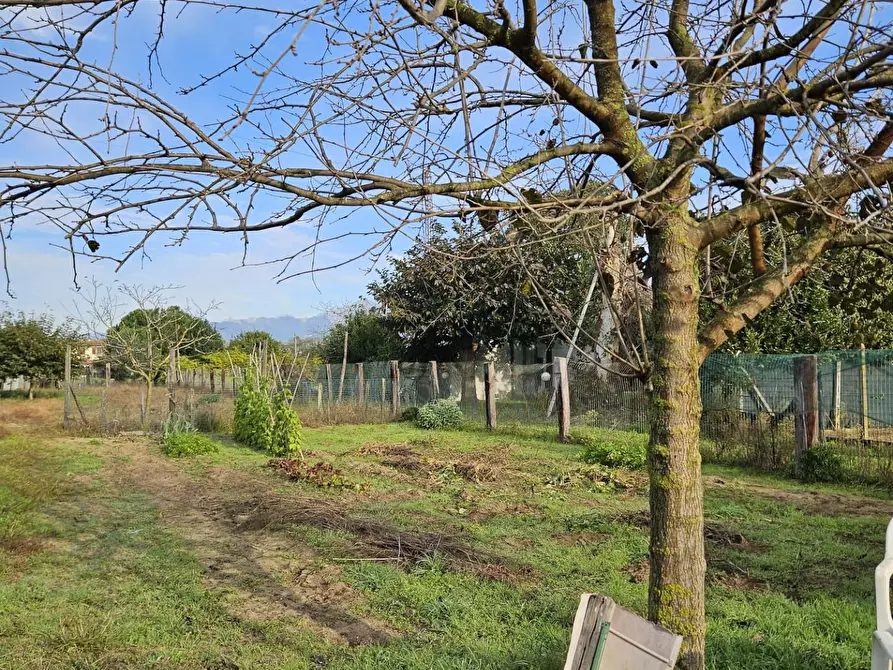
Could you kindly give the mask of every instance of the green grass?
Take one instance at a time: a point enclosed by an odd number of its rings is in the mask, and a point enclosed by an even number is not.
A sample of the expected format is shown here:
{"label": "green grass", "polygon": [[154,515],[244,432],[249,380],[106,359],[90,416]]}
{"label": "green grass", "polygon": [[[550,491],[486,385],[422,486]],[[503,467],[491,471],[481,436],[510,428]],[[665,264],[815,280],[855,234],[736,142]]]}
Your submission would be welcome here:
{"label": "green grass", "polygon": [[[347,647],[328,644],[294,618],[249,622],[227,608],[226,594],[207,589],[193,548],[163,521],[148,494],[122,488],[106,475],[114,460],[90,441],[0,440],[0,667],[318,668],[359,670],[368,668],[451,669],[561,668],[579,593],[603,592],[640,613],[647,604],[646,558],[649,533],[635,515],[647,509],[647,488],[642,474],[615,472],[625,486],[597,485],[585,477],[582,444],[556,444],[548,431],[425,431],[400,423],[303,430],[304,448],[368,487],[362,492],[321,489],[307,482],[291,482],[264,465],[268,457],[221,438],[219,453],[167,462],[198,488],[213,472],[228,471],[258,479],[284,496],[318,497],[333,501],[355,515],[407,530],[438,530],[460,536],[510,571],[506,581],[451,568],[443,556],[434,555],[404,569],[388,562],[362,560],[353,534],[301,523],[284,529],[284,546],[304,545],[343,569],[343,579],[364,597],[353,613],[388,623],[394,635],[386,644]],[[711,464],[705,505],[708,526],[732,540],[708,542],[708,668],[830,670],[868,668],[869,638],[873,625],[873,570],[883,552],[886,494],[875,490],[803,484]],[[417,451],[427,470],[413,471],[386,465],[386,456],[358,453],[361,446],[399,445]],[[479,480],[468,480],[449,464],[478,463],[491,469]],[[849,505],[815,508],[811,491]],[[627,434],[598,431],[598,440],[631,440]],[[876,515],[859,514],[859,498],[868,496]]]}

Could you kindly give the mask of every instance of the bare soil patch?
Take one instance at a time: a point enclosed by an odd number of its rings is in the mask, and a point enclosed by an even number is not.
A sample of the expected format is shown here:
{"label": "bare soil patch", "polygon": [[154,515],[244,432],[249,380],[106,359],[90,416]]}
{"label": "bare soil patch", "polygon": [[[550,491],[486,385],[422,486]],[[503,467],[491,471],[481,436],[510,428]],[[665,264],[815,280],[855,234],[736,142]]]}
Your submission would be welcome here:
{"label": "bare soil patch", "polygon": [[470,535],[461,531],[445,533],[400,530],[378,520],[352,516],[340,504],[320,499],[268,495],[254,498],[231,509],[232,518],[239,520],[237,528],[241,531],[275,530],[298,524],[329,530],[343,531],[358,536],[353,551],[359,556],[389,560],[404,566],[411,566],[431,557],[440,557],[449,568],[473,573],[486,578],[511,580],[529,573],[527,567],[506,565],[500,558],[472,547]]}
{"label": "bare soil patch", "polygon": [[462,460],[452,461],[420,456],[410,450],[399,449],[389,453],[381,452],[386,457],[381,459],[381,465],[401,471],[405,473],[432,480],[431,484],[437,484],[441,479],[457,476],[470,482],[475,483],[493,482],[502,478],[506,471],[495,464],[474,459],[470,456],[465,456]]}
{"label": "bare soil patch", "polygon": [[566,546],[586,546],[599,545],[610,539],[610,535],[606,533],[586,532],[569,532],[553,534],[553,538],[557,543]]}
{"label": "bare soil patch", "polygon": [[793,505],[807,512],[830,516],[893,516],[893,501],[867,497],[860,497],[847,494],[841,494],[811,490],[793,490],[776,488],[759,484],[744,483],[739,481],[729,482],[719,477],[711,476],[705,478],[705,485],[714,488],[734,490],[738,489],[749,494],[776,501]]}
{"label": "bare soil patch", "polygon": [[[735,548],[762,551],[768,547],[763,543],[750,541],[739,532],[727,528],[721,525],[713,523],[705,523],[704,530],[704,538],[708,543],[718,546],[725,546]],[[650,528],[650,514],[646,511],[624,512],[615,518],[616,522],[628,524],[644,530]]]}
{"label": "bare soil patch", "polygon": [[650,562],[647,558],[623,567],[621,571],[628,576],[631,583],[640,584],[648,581],[650,573]]}

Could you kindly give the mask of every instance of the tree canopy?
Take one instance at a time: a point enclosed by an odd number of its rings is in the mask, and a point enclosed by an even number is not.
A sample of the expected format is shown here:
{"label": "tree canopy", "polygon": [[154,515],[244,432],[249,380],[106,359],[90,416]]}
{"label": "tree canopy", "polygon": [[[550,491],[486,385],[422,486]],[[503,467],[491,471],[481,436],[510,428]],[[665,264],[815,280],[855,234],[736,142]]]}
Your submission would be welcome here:
{"label": "tree canopy", "polygon": [[354,363],[372,361],[385,361],[403,358],[406,352],[400,337],[390,319],[387,318],[377,309],[361,304],[348,308],[343,316],[328,332],[319,343],[317,349],[324,360],[329,363],[339,363],[343,362],[345,333],[347,333],[347,363]]}
{"label": "tree canopy", "polygon": [[14,313],[7,311],[0,313],[0,380],[22,376],[29,380],[32,385],[40,381],[54,381],[63,378],[66,349],[69,345],[73,347],[73,359],[75,366],[84,348],[73,326],[69,322],[58,323],[49,315],[27,314],[23,312]]}
{"label": "tree canopy", "polygon": [[[757,314],[747,327],[731,338],[724,346],[724,350],[750,353],[811,353],[839,349],[856,349],[862,344],[869,348],[893,349],[893,266],[886,258],[866,249],[843,248],[830,253],[825,264],[814,269],[780,298],[775,309]],[[751,264],[732,248],[716,246],[713,255],[714,270],[719,266],[724,266],[711,282],[713,300],[701,303],[707,317],[721,309],[724,300],[734,300],[736,284],[743,283]],[[765,255],[778,263],[783,262],[778,236],[771,228],[766,236]]]}
{"label": "tree canopy", "polygon": [[210,354],[224,348],[224,340],[218,331],[204,318],[192,315],[175,305],[165,307],[137,308],[125,315],[116,326],[109,330],[108,337],[113,340],[126,332],[145,333],[148,345],[148,331],[152,331],[151,339],[159,346],[177,347],[180,355],[194,357]]}
{"label": "tree canopy", "polygon": [[580,244],[539,242],[519,248],[501,233],[478,235],[466,229],[455,235],[440,234],[424,243],[415,244],[402,258],[393,259],[390,266],[380,271],[378,280],[369,285],[369,291],[380,305],[392,329],[403,337],[407,357],[419,360],[451,360],[475,346],[490,347],[512,343],[526,345],[556,332],[555,311],[568,318],[582,303],[593,272],[592,259]]}
{"label": "tree canopy", "polygon": [[249,331],[243,331],[229,342],[229,347],[233,349],[241,351],[247,354],[251,354],[257,349],[265,345],[268,351],[277,354],[281,353],[284,347],[277,341],[273,337],[270,333],[262,330],[253,330]]}

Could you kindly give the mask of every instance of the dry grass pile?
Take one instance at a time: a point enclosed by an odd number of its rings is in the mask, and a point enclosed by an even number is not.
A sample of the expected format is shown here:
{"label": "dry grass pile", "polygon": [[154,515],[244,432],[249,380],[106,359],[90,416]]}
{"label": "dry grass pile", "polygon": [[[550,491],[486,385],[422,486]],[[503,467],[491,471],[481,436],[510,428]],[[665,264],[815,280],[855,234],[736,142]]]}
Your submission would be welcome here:
{"label": "dry grass pile", "polygon": [[376,443],[367,443],[356,452],[360,455],[379,456],[412,457],[416,457],[421,455],[416,451],[407,443],[398,444]]}
{"label": "dry grass pile", "polygon": [[382,465],[407,472],[440,479],[444,476],[458,476],[468,481],[478,483],[496,481],[503,470],[490,457],[488,462],[476,459],[474,454],[469,454],[459,461],[442,460],[429,457],[424,457],[407,443],[399,444],[390,444],[368,443],[359,449],[356,453],[365,456],[378,456]]}

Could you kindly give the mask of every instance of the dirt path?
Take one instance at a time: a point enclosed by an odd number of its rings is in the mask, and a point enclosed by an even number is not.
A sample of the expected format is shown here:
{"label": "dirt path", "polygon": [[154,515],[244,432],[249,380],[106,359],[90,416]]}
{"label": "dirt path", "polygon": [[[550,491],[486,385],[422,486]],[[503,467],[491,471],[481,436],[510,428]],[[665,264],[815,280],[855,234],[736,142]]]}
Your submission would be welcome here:
{"label": "dirt path", "polygon": [[213,468],[207,478],[200,480],[185,473],[179,464],[155,453],[155,448],[144,440],[117,438],[103,441],[102,445],[93,447],[105,460],[103,475],[117,486],[147,492],[160,514],[162,523],[173,527],[186,540],[205,568],[205,584],[211,590],[223,592],[234,616],[244,619],[265,620],[292,616],[299,617],[329,642],[350,645],[384,642],[397,633],[381,621],[351,613],[351,609],[362,604],[362,596],[342,581],[340,567],[326,564],[315,551],[283,533],[269,530],[236,531],[242,520],[232,511],[248,498],[272,492],[269,480],[224,468]]}

